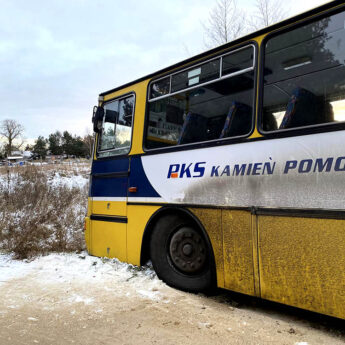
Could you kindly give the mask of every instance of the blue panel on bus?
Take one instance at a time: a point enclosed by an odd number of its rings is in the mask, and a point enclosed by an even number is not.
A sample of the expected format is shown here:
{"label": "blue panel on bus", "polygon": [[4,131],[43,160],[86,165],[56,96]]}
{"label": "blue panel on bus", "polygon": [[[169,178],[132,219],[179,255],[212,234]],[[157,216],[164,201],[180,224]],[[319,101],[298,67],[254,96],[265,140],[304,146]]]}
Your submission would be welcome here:
{"label": "blue panel on bus", "polygon": [[[123,158],[121,159],[115,159],[98,161],[94,161],[92,167],[92,178],[90,192],[90,197],[127,197],[127,188],[128,178],[126,175],[128,173],[129,163],[129,158]],[[111,174],[119,174],[119,176],[111,176]],[[122,172],[124,175],[121,175]]]}
{"label": "blue panel on bus", "polygon": [[130,178],[130,186],[138,188],[137,192],[133,193],[128,193],[129,198],[130,197],[146,198],[161,197],[152,186],[150,182],[147,177],[143,168],[141,157],[131,157]]}
{"label": "blue panel on bus", "polygon": [[127,184],[128,180],[127,177],[115,178],[98,178],[92,177],[91,197],[127,197]]}
{"label": "blue panel on bus", "polygon": [[121,158],[123,159],[102,160],[93,161],[92,168],[92,174],[99,173],[123,172],[128,171],[129,162],[129,158]]}
{"label": "blue panel on bus", "polygon": [[[94,161],[92,167],[92,178],[90,192],[90,197],[126,197],[128,188],[128,177],[126,176],[129,166],[129,158],[122,158],[124,159],[119,159],[99,161]],[[152,186],[145,173],[142,164],[141,157],[133,157],[131,160],[131,165],[129,177],[130,179],[130,186],[136,187],[138,188],[137,192],[127,194],[131,197],[148,198],[156,198],[160,196]],[[119,175],[119,176],[113,177],[110,175],[114,173]],[[120,176],[123,172],[124,176]]]}

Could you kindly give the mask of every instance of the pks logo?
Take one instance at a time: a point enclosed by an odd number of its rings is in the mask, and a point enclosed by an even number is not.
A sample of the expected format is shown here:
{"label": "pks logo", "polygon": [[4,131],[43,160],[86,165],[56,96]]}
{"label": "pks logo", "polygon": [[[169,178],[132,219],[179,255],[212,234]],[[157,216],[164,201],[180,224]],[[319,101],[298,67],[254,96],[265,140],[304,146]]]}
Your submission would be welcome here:
{"label": "pks logo", "polygon": [[205,171],[205,167],[201,165],[203,165],[207,163],[205,162],[196,162],[198,163],[193,163],[173,164],[169,166],[169,169],[167,177],[168,179],[173,178],[182,178],[184,177],[189,178],[193,178],[200,177],[204,176]]}

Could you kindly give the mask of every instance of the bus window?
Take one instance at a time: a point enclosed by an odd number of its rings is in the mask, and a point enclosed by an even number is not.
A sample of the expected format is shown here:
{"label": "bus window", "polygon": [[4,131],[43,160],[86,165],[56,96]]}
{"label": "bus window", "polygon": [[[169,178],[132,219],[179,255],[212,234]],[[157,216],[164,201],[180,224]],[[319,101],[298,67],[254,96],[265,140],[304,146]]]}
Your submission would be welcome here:
{"label": "bus window", "polygon": [[98,157],[106,157],[115,155],[126,154],[129,152],[131,143],[132,121],[134,106],[134,96],[131,96],[110,102],[104,105],[104,117],[101,135],[100,134],[98,149]]}
{"label": "bus window", "polygon": [[251,131],[252,126],[254,94],[254,46],[249,46],[202,64],[190,68],[154,82],[150,85],[149,95],[148,120],[145,147],[149,149],[208,141],[246,135]]}
{"label": "bus window", "polygon": [[107,104],[104,108],[104,117],[101,135],[99,140],[99,144],[98,151],[105,151],[110,150],[115,148],[115,127],[116,121],[118,117],[118,101]]}
{"label": "bus window", "polygon": [[211,80],[218,79],[220,75],[220,59],[216,59],[196,67],[197,68],[192,68],[182,72],[177,73],[172,75],[171,84],[171,91],[174,92],[188,88],[196,84],[203,83],[207,82]]}
{"label": "bus window", "polygon": [[150,92],[150,99],[153,98],[159,97],[168,94],[170,91],[170,77],[168,77],[157,81],[151,85]]}
{"label": "bus window", "polygon": [[231,74],[248,69],[252,68],[254,63],[253,56],[253,50],[251,46],[247,48],[240,51],[235,54],[231,54],[227,55],[222,58],[222,76]]}
{"label": "bus window", "polygon": [[267,41],[265,49],[264,87],[262,126],[265,131],[272,131],[345,121],[345,32],[344,27],[345,13],[340,13],[274,36]]}

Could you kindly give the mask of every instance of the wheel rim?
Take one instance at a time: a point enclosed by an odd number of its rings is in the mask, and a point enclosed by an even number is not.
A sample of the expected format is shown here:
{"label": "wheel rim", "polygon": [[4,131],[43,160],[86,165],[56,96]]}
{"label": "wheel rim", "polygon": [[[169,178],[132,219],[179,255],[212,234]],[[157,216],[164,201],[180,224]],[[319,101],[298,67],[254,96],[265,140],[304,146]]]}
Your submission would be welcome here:
{"label": "wheel rim", "polygon": [[176,232],[175,232],[171,239],[169,248],[169,252],[172,263],[176,268],[184,273],[190,274],[194,274],[200,272],[205,265],[206,261],[206,244],[203,238],[197,231],[190,227],[183,227]]}

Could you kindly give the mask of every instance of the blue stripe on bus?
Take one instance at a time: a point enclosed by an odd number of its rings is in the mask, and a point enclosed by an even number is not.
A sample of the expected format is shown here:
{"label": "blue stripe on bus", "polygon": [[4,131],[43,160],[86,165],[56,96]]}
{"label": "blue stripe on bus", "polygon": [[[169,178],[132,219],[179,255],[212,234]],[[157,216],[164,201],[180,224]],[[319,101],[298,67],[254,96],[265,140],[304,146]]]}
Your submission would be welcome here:
{"label": "blue stripe on bus", "polygon": [[127,178],[105,178],[107,179],[92,178],[91,197],[124,197],[124,199],[127,195]]}
{"label": "blue stripe on bus", "polygon": [[90,192],[90,197],[126,197],[129,186],[138,188],[137,192],[133,193],[128,192],[128,196],[137,197],[143,197],[147,198],[154,197],[160,197],[147,178],[142,165],[141,157],[133,157],[131,160],[131,164],[129,178],[130,182],[128,186],[128,178],[124,176],[118,177],[102,177],[100,174],[128,172],[129,164],[129,159],[127,158],[101,161],[94,161],[92,167],[92,175],[96,174],[97,175],[92,177]]}
{"label": "blue stripe on bus", "polygon": [[136,187],[138,188],[137,192],[133,193],[128,192],[128,196],[135,197],[145,197],[147,198],[154,197],[156,198],[160,196],[151,184],[146,175],[143,168],[141,157],[132,157],[131,160],[129,183],[130,187]]}
{"label": "blue stripe on bus", "polygon": [[121,158],[123,159],[102,160],[93,161],[92,168],[92,174],[103,173],[121,172],[128,171],[129,163],[129,159],[127,158]]}

